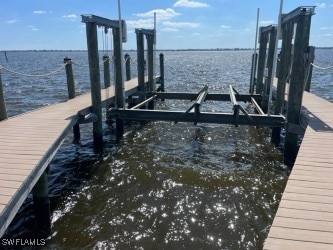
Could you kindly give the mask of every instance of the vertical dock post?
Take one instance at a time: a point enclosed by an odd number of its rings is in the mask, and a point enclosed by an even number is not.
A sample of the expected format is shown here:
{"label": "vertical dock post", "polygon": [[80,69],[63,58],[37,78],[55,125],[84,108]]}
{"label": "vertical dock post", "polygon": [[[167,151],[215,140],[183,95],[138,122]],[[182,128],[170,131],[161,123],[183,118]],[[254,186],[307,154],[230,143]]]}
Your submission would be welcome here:
{"label": "vertical dock post", "polygon": [[[103,58],[103,62],[104,84],[104,88],[106,89],[110,87],[111,85],[110,67],[110,57],[108,55],[104,55]],[[107,110],[109,109],[111,105],[111,101],[108,99],[107,98],[105,106]],[[107,111],[106,116],[107,120],[109,120],[109,114]]]}
{"label": "vertical dock post", "polygon": [[164,79],[165,78],[164,73],[164,54],[162,53],[161,52],[159,56],[160,66],[160,88],[161,92],[165,92],[165,88]]}
{"label": "vertical dock post", "polygon": [[103,69],[104,75],[104,86],[105,88],[109,88],[111,85],[110,68],[110,59],[109,61],[110,57],[108,55],[104,55],[103,58],[103,67],[104,71]]}
{"label": "vertical dock post", "polygon": [[141,91],[145,92],[146,91],[145,82],[145,68],[144,63],[145,65],[144,59],[144,35],[141,31],[141,30],[136,29],[135,32],[136,32],[137,42],[137,61],[138,79],[138,90]]}
{"label": "vertical dock post", "polygon": [[97,117],[97,121],[93,123],[93,131],[94,145],[98,147],[102,146],[103,140],[102,114],[101,97],[101,93],[99,65],[98,45],[97,32],[97,27],[96,23],[92,22],[87,22],[86,25],[87,44],[88,52],[88,56],[90,76],[91,91],[92,105],[92,111]]}
{"label": "vertical dock post", "polygon": [[299,128],[299,123],[302,104],[303,92],[304,88],[305,78],[304,56],[307,51],[309,42],[310,27],[311,21],[311,15],[307,15],[303,13],[297,16],[297,24],[295,37],[294,44],[294,53],[292,65],[292,70],[290,82],[288,101],[287,119],[288,123],[286,129],[285,147],[284,156],[284,160],[285,164],[289,166],[293,166],[295,160],[298,152],[298,135],[294,128]]}
{"label": "vertical dock post", "polygon": [[4,120],[8,118],[7,113],[5,101],[4,97],[4,93],[2,81],[1,74],[1,68],[0,71],[0,121]]}
{"label": "vertical dock post", "polygon": [[259,49],[258,68],[256,86],[256,94],[262,94],[264,82],[264,76],[266,57],[266,53],[267,47],[268,37],[266,33],[262,32],[262,26],[260,29],[260,38],[259,45],[260,43]]}
{"label": "vertical dock post", "polygon": [[[279,72],[277,86],[275,103],[275,107],[274,114],[276,115],[283,114],[283,108],[285,100],[285,96],[286,82],[289,74],[289,70],[291,62],[292,42],[293,35],[293,31],[294,23],[285,23],[282,27],[282,44],[280,58],[279,68],[277,72]],[[272,128],[271,142],[276,145],[280,144],[280,138],[281,128],[277,127]]]}
{"label": "vertical dock post", "polygon": [[267,112],[268,104],[268,98],[270,91],[270,85],[272,77],[275,77],[272,75],[273,69],[273,61],[277,59],[275,58],[274,57],[274,53],[276,40],[277,30],[273,25],[269,33],[269,49],[267,58],[267,62],[266,66],[268,71],[267,80],[267,84],[265,84],[265,87],[263,95],[263,103],[262,107],[265,112]]}
{"label": "vertical dock post", "polygon": [[65,57],[64,60],[66,73],[67,81],[68,97],[69,99],[73,99],[75,96],[75,87],[74,76],[72,66],[72,62],[71,58],[67,57]]}
{"label": "vertical dock post", "polygon": [[[120,34],[120,29],[119,27],[117,28],[113,28],[113,39],[114,47],[115,69],[115,91],[116,107],[119,108],[125,108],[125,95],[123,83],[122,64],[122,56]],[[124,121],[121,119],[116,119],[117,137],[121,137],[124,131]]]}
{"label": "vertical dock post", "polygon": [[131,61],[130,55],[126,53],[124,57],[125,61],[125,65],[126,77],[126,81],[132,80],[131,79],[131,63],[130,59]]}
{"label": "vertical dock post", "polygon": [[34,206],[36,218],[39,228],[38,226],[41,235],[40,236],[44,238],[48,237],[51,231],[51,221],[50,206],[48,186],[47,171],[44,171],[37,182],[32,190]]}
{"label": "vertical dock post", "polygon": [[[64,58],[64,59],[66,75],[67,79],[68,98],[71,99],[75,98],[75,84],[73,71],[72,64],[73,64],[71,58],[67,57]],[[79,124],[75,124],[73,127],[73,133],[74,137],[73,141],[76,143],[80,141],[80,129]]]}
{"label": "vertical dock post", "polygon": [[147,40],[148,58],[148,87],[149,91],[155,91],[156,89],[154,79],[154,52],[153,54],[154,39],[153,35],[147,35]]}
{"label": "vertical dock post", "polygon": [[[155,91],[156,89],[155,81],[154,76],[154,36],[152,35],[147,35],[147,40],[148,58],[148,88],[150,92]],[[150,102],[148,104],[148,109],[154,109],[155,102],[154,100]]]}
{"label": "vertical dock post", "polygon": [[257,53],[253,53],[252,56],[252,60],[251,69],[254,69],[252,70],[251,71],[250,85],[249,92],[251,94],[255,93],[254,92],[254,88],[256,81],[255,74],[257,66],[258,53],[257,55]]}
{"label": "vertical dock post", "polygon": [[313,64],[315,56],[315,47],[313,46],[309,46],[308,49],[308,54],[306,60],[307,67],[306,72],[306,78],[305,87],[305,91],[310,92],[311,80],[312,78]]}

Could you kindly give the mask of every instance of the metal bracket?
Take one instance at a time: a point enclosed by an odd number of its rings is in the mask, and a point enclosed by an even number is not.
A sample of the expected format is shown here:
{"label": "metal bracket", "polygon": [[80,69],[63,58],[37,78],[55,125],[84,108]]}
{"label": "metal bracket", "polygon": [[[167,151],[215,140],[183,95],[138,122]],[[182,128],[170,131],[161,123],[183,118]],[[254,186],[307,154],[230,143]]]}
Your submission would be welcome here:
{"label": "metal bracket", "polygon": [[97,116],[93,113],[90,113],[86,115],[84,115],[80,113],[78,115],[78,119],[77,124],[82,124],[93,123],[97,121],[98,120]]}

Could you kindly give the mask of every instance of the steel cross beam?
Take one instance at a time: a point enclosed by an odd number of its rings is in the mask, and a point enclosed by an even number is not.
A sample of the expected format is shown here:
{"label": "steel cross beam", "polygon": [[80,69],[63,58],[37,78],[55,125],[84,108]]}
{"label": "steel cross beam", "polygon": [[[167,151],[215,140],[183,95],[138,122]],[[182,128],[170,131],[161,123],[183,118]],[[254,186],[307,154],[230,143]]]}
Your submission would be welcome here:
{"label": "steel cross beam", "polygon": [[295,18],[300,15],[314,15],[315,13],[315,6],[301,6],[286,14],[283,14],[281,19],[281,23],[283,24],[287,22],[294,22]]}
{"label": "steel cross beam", "polygon": [[[119,20],[112,20],[105,18],[94,15],[90,15],[86,14],[87,15],[81,15],[82,19],[82,22],[87,23],[94,23],[99,26],[102,26],[106,28],[119,28]],[[120,21],[124,22],[126,21],[122,20]]]}
{"label": "steel cross beam", "polygon": [[[166,99],[185,100],[190,100],[192,101],[197,99],[198,93],[178,92],[151,92],[147,93],[148,97],[152,96],[157,95],[157,99]],[[220,93],[207,93],[205,101],[230,101],[230,94]],[[251,98],[253,98],[259,103],[260,103],[262,98],[260,94],[239,94],[241,95],[236,95],[236,99],[237,101],[246,102],[251,102]]]}
{"label": "steel cross beam", "polygon": [[[109,111],[111,117],[122,119],[136,120],[153,121],[169,121],[194,122],[196,121],[200,123],[230,124],[236,125],[235,116],[231,113],[201,112],[200,116],[196,117],[194,112],[185,113],[182,111],[149,110],[125,109],[113,109]],[[285,123],[285,117],[280,115],[271,115],[269,116],[265,115],[251,114],[247,115],[252,118],[250,119],[245,115],[239,115],[237,123],[239,125],[261,126],[278,127],[284,127]]]}

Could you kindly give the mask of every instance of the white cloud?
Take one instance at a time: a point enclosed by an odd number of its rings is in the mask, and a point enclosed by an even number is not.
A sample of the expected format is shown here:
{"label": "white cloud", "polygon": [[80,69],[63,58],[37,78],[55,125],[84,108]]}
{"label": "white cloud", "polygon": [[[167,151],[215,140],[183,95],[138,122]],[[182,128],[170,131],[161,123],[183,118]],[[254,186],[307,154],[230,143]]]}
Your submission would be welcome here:
{"label": "white cloud", "polygon": [[333,25],[332,27],[321,27],[320,30],[328,30],[333,29]]}
{"label": "white cloud", "polygon": [[333,34],[328,33],[323,35],[325,37],[332,37],[333,35]]}
{"label": "white cloud", "polygon": [[221,25],[220,28],[225,29],[230,29],[231,27],[232,26],[225,25]]}
{"label": "white cloud", "polygon": [[172,6],[177,7],[182,7],[197,8],[208,7],[210,6],[206,3],[203,3],[198,1],[188,0],[179,0]]}
{"label": "white cloud", "polygon": [[27,25],[28,28],[32,30],[30,31],[38,31],[38,30],[35,26],[31,25]]}
{"label": "white cloud", "polygon": [[167,27],[166,28],[162,28],[161,31],[170,32],[178,32],[179,30],[175,28],[171,28]]}
{"label": "white cloud", "polygon": [[6,23],[11,24],[17,23],[19,21],[17,20],[9,20],[7,21],[6,22]]}
{"label": "white cloud", "polygon": [[167,21],[163,22],[163,25],[171,27],[179,28],[182,27],[194,28],[199,27],[200,24],[199,23],[185,22],[174,22]]}
{"label": "white cloud", "polygon": [[152,19],[141,19],[137,20],[130,20],[126,21],[127,27],[130,28],[138,28],[153,29],[154,27],[154,20]]}
{"label": "white cloud", "polygon": [[75,20],[79,17],[75,14],[70,14],[68,15],[63,15],[62,17],[67,20],[73,21],[77,21]]}
{"label": "white cloud", "polygon": [[274,21],[272,20],[268,20],[264,21],[260,21],[260,25],[262,26],[266,26],[274,24]]}
{"label": "white cloud", "polygon": [[48,12],[46,11],[40,10],[36,10],[32,12],[35,14],[45,14]]}
{"label": "white cloud", "polygon": [[154,17],[154,13],[156,13],[156,19],[159,20],[167,20],[179,15],[181,15],[180,14],[176,12],[172,9],[170,8],[166,8],[168,9],[158,9],[152,10],[148,12],[136,14],[135,15],[139,17],[145,17],[150,18]]}
{"label": "white cloud", "polygon": [[316,6],[319,8],[325,8],[326,7],[326,3],[316,3]]}

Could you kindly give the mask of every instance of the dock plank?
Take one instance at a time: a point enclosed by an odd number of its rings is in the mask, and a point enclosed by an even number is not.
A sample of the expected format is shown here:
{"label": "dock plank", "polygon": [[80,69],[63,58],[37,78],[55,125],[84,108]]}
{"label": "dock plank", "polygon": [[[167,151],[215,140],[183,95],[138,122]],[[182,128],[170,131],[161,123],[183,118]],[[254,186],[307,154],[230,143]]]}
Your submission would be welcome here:
{"label": "dock plank", "polygon": [[[0,237],[3,235],[7,227],[41,175],[51,161],[60,146],[77,121],[79,112],[84,115],[90,113],[91,103],[91,95],[88,93],[70,100],[40,108],[11,118],[4,121],[0,122],[0,221]],[[107,102],[114,97],[114,85],[109,88],[101,90],[102,105],[106,105]],[[126,96],[137,92],[137,79],[133,79],[125,83],[125,92]]]}
{"label": "dock plank", "polygon": [[303,109],[308,120],[308,125],[305,132],[296,160],[289,178],[272,225],[264,245],[264,249],[333,249],[333,156],[332,152],[333,146],[333,104],[310,93],[304,92],[303,103]]}
{"label": "dock plank", "polygon": [[331,250],[332,248],[331,244],[327,244],[323,243],[315,242],[300,241],[292,240],[287,239],[270,237],[266,243],[264,247],[265,250],[278,249],[276,250],[287,249],[292,249],[313,250]]}

